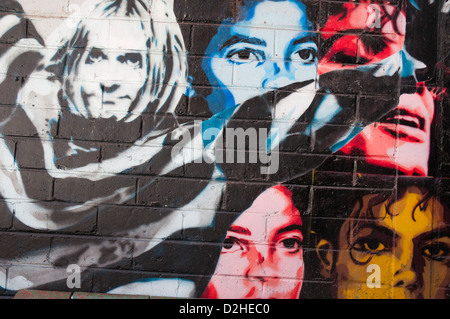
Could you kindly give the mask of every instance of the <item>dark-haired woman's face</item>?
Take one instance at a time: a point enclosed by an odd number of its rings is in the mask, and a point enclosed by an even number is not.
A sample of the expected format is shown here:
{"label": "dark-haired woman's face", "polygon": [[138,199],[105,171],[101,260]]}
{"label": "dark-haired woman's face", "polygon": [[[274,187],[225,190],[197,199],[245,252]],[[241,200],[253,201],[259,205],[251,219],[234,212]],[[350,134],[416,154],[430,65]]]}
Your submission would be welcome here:
{"label": "dark-haired woman's face", "polygon": [[[435,198],[431,198],[426,205],[417,205],[424,198],[420,190],[411,186],[403,197],[389,206],[389,214],[386,210],[387,201],[373,208],[374,218],[367,221],[359,220],[356,227],[350,228],[351,221],[347,221],[341,228],[339,244],[339,251],[336,267],[338,298],[365,298],[372,299],[383,298],[406,299],[431,298],[436,299],[445,298],[445,292],[450,282],[450,227],[444,223],[446,213],[443,207]],[[363,201],[366,207],[369,199],[368,195]]]}
{"label": "dark-haired woman's face", "polygon": [[315,38],[305,12],[306,8],[301,3],[290,1],[263,1],[258,3],[252,8],[242,8],[245,12],[245,19],[241,20],[234,24],[222,24],[213,38],[205,52],[208,58],[204,60],[202,67],[213,87],[213,93],[208,97],[209,107],[215,113],[242,103],[248,99],[274,89],[298,82],[316,79],[317,48]]}
{"label": "dark-haired woman's face", "polygon": [[215,272],[203,297],[207,298],[278,299],[298,299],[303,282],[304,268],[302,242],[303,234],[301,230],[302,220],[299,212],[294,206],[291,196],[275,188],[270,188],[258,196],[250,208],[243,212],[231,226],[228,231]]}

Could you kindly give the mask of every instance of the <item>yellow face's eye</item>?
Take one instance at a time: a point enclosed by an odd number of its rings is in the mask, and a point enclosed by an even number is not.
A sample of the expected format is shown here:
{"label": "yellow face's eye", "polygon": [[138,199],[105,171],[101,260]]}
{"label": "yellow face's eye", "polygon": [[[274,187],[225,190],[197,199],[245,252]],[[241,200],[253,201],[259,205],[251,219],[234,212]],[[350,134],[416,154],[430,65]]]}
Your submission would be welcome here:
{"label": "yellow face's eye", "polygon": [[424,247],[423,250],[423,255],[428,258],[433,260],[437,260],[440,261],[446,259],[449,255],[449,248],[447,245],[439,243],[434,243],[436,244],[431,244]]}
{"label": "yellow face's eye", "polygon": [[369,241],[364,243],[364,249],[370,251],[381,251],[385,250],[386,247],[380,242],[376,241]]}
{"label": "yellow face's eye", "polygon": [[379,240],[378,239],[364,238],[366,239],[361,239],[357,241],[353,247],[355,249],[362,252],[372,253],[376,253],[381,252],[387,250],[387,246]]}

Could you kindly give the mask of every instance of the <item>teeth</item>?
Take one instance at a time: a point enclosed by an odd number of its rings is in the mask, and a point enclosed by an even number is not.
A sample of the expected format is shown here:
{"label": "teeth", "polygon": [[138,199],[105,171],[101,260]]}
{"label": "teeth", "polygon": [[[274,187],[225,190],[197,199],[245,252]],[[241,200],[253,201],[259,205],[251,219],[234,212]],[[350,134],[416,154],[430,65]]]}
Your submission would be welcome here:
{"label": "teeth", "polygon": [[[393,117],[388,119],[387,120],[392,123],[397,122],[401,125],[406,122],[414,123],[414,125],[412,124],[409,126],[414,126],[417,128],[421,127],[420,126],[420,122],[418,118],[414,116],[402,115],[397,115]],[[403,123],[401,123],[402,121]]]}

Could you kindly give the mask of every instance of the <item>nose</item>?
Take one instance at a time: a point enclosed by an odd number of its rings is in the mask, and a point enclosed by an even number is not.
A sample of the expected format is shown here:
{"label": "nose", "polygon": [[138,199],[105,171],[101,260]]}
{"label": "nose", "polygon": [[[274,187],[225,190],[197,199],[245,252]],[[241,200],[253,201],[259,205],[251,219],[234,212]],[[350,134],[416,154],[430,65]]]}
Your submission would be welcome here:
{"label": "nose", "polygon": [[411,270],[406,270],[400,271],[400,270],[395,273],[394,278],[394,287],[401,287],[406,288],[411,290],[415,288],[417,285],[417,277],[415,272]]}
{"label": "nose", "polygon": [[264,247],[260,247],[254,252],[253,256],[249,256],[249,266],[245,274],[246,277],[256,279],[261,282],[267,282],[271,278],[276,276],[276,272],[270,259],[270,248],[268,245],[264,245]]}
{"label": "nose", "polygon": [[268,65],[265,69],[266,74],[261,86],[265,89],[275,89],[283,87],[289,84],[294,83],[289,73],[288,67],[284,60],[278,60],[276,61],[268,61]]}
{"label": "nose", "polygon": [[394,263],[394,278],[393,287],[404,288],[410,290],[414,290],[418,284],[418,279],[417,274],[414,263],[414,255],[410,249],[404,249],[399,257]]}

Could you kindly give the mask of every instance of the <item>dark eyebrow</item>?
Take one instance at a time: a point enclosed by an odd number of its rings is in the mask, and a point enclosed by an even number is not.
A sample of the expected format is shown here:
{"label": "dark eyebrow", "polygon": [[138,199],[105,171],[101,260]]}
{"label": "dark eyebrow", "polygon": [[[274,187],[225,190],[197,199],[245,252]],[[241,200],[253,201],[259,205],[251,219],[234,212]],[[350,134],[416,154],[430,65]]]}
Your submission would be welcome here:
{"label": "dark eyebrow", "polygon": [[299,231],[301,232],[301,225],[297,224],[293,224],[288,226],[287,226],[278,230],[277,233],[278,234],[285,232],[298,230]]}
{"label": "dark eyebrow", "polygon": [[440,238],[445,237],[449,237],[450,239],[450,227],[442,227],[444,228],[435,229],[425,233],[421,234],[418,238],[418,239],[423,240],[431,240]]}
{"label": "dark eyebrow", "polygon": [[236,43],[245,43],[259,45],[263,46],[267,46],[266,42],[265,41],[258,38],[243,36],[245,35],[235,35],[232,37],[224,42],[220,49],[221,50],[226,47],[228,47]]}
{"label": "dark eyebrow", "polygon": [[389,236],[393,238],[397,237],[401,237],[394,232],[394,231],[389,228],[382,226],[377,225],[371,222],[363,222],[362,224],[358,224],[355,228],[354,226],[353,229],[354,231],[357,227],[357,232],[356,234],[360,233],[363,230],[367,228],[368,228],[376,232]]}
{"label": "dark eyebrow", "polygon": [[292,42],[292,46],[296,46],[295,45],[307,42],[312,42],[316,43],[317,37],[313,35],[310,35],[300,38],[297,39]]}
{"label": "dark eyebrow", "polygon": [[241,234],[247,235],[251,235],[251,231],[247,228],[239,226],[233,225],[232,225],[229,230],[229,231],[234,232]]}

